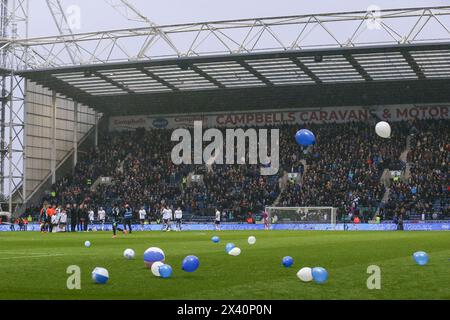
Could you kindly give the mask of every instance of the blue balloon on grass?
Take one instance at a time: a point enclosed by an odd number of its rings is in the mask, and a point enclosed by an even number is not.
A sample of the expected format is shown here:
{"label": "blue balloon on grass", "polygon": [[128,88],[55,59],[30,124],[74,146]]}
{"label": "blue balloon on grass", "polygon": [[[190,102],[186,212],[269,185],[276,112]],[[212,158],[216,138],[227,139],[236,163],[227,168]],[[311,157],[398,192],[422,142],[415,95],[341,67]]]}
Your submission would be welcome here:
{"label": "blue balloon on grass", "polygon": [[212,242],[217,243],[221,240],[220,239],[218,236],[213,236],[211,239]]}
{"label": "blue balloon on grass", "polygon": [[199,266],[199,260],[196,256],[190,255],[186,257],[185,258],[182,263],[182,270],[186,271],[187,272],[193,272],[197,270]]}
{"label": "blue balloon on grass", "polygon": [[294,259],[293,258],[289,256],[285,256],[282,260],[282,263],[284,267],[288,268],[292,266],[294,262]]}
{"label": "blue balloon on grass", "polygon": [[167,278],[171,277],[173,271],[171,266],[166,264],[165,264],[161,266],[160,265],[159,270],[160,276],[163,278]]}
{"label": "blue balloon on grass", "polygon": [[328,278],[328,273],[325,268],[320,267],[316,267],[312,269],[312,274],[313,280],[317,283],[321,284],[326,282]]}
{"label": "blue balloon on grass", "polygon": [[228,254],[230,250],[231,251],[235,246],[235,244],[233,243],[227,243],[226,247],[226,251]]}
{"label": "blue balloon on grass", "polygon": [[422,266],[428,263],[429,259],[429,257],[427,253],[422,251],[418,251],[413,254],[413,258],[414,260],[417,264]]}
{"label": "blue balloon on grass", "polygon": [[301,129],[296,133],[295,138],[297,144],[304,146],[309,146],[315,144],[316,140],[315,135],[310,130],[306,129]]}

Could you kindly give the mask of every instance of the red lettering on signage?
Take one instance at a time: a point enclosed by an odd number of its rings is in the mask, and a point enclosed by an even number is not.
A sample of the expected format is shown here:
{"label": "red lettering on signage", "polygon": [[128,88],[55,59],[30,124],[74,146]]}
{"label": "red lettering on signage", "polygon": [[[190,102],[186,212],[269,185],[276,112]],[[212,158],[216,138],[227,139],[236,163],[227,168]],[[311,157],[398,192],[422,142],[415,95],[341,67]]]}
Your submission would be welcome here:
{"label": "red lettering on signage", "polygon": [[223,120],[222,120],[224,116],[222,115],[220,115],[216,117],[216,123],[220,124],[218,125],[222,125],[224,124]]}
{"label": "red lettering on signage", "polygon": [[308,122],[309,119],[306,117],[306,118],[304,117],[308,115],[308,113],[306,112],[300,112],[299,117],[300,115],[300,119],[304,122]]}
{"label": "red lettering on signage", "polygon": [[441,118],[448,118],[448,114],[449,110],[447,106],[441,106],[440,109],[440,114]]}
{"label": "red lettering on signage", "polygon": [[419,114],[419,110],[416,108],[411,108],[409,111],[409,113],[410,117],[415,118],[417,118]]}
{"label": "red lettering on signage", "polygon": [[397,109],[397,118],[402,118],[406,119],[408,116],[408,111],[405,107],[404,109]]}
{"label": "red lettering on signage", "polygon": [[327,119],[327,112],[323,111],[320,111],[320,121],[326,121]]}
{"label": "red lettering on signage", "polygon": [[368,118],[368,110],[359,110],[359,111],[358,114],[359,112],[358,118],[359,116],[359,120],[367,120]]}
{"label": "red lettering on signage", "polygon": [[335,111],[331,111],[329,118],[330,121],[337,121],[338,119],[337,115]]}
{"label": "red lettering on signage", "polygon": [[439,115],[439,111],[437,107],[432,107],[431,109],[430,107],[429,113],[431,117],[437,117]]}
{"label": "red lettering on signage", "polygon": [[292,122],[293,121],[295,121],[295,113],[293,112],[289,112],[288,115],[288,120]]}
{"label": "red lettering on signage", "polygon": [[257,114],[256,117],[256,123],[262,123],[264,120],[263,115],[261,114]]}
{"label": "red lettering on signage", "polygon": [[344,112],[340,111],[338,111],[338,114],[341,120],[345,120],[347,116],[348,111],[346,109]]}
{"label": "red lettering on signage", "polygon": [[349,114],[349,115],[348,119],[351,120],[356,120],[358,119],[355,111],[353,110],[351,110]]}

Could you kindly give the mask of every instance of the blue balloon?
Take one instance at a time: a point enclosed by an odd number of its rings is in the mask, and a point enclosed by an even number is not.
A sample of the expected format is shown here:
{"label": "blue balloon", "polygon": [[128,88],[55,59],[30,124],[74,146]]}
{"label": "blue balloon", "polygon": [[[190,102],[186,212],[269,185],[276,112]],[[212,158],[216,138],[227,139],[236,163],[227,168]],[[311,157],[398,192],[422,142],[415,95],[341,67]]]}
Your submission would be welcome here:
{"label": "blue balloon", "polygon": [[227,243],[226,247],[226,251],[228,254],[230,250],[231,251],[235,246],[235,244],[233,243]]}
{"label": "blue balloon", "polygon": [[197,270],[199,266],[199,259],[195,256],[191,255],[186,257],[185,258],[182,263],[182,270],[186,271],[187,272],[193,272]]}
{"label": "blue balloon", "polygon": [[416,252],[413,254],[413,258],[417,264],[422,266],[428,263],[429,259],[429,257],[427,253],[422,251],[418,251],[420,252]]}
{"label": "blue balloon", "polygon": [[214,236],[211,238],[212,242],[217,243],[221,240],[220,239],[218,236]]}
{"label": "blue balloon", "polygon": [[320,267],[316,267],[312,269],[312,274],[313,280],[317,283],[324,283],[327,281],[328,277],[328,273],[324,268]]}
{"label": "blue balloon", "polygon": [[289,256],[285,256],[282,260],[282,264],[287,268],[291,267],[293,265],[294,261],[294,259],[293,258]]}
{"label": "blue balloon", "polygon": [[301,129],[296,133],[295,138],[297,144],[304,146],[309,146],[315,144],[316,140],[315,135],[309,130],[305,129]]}
{"label": "blue balloon", "polygon": [[160,276],[163,278],[169,278],[172,274],[172,267],[169,265],[165,264],[161,266],[160,265],[159,270]]}

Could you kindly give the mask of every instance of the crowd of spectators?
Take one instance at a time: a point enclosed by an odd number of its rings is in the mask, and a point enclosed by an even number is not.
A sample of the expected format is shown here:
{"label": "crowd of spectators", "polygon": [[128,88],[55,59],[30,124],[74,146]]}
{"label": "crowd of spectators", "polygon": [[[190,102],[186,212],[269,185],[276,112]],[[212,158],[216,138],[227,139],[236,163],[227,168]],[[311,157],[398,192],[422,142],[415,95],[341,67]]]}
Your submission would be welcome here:
{"label": "crowd of spectators", "polygon": [[[176,142],[170,142],[171,130],[139,130],[131,132],[105,132],[101,134],[97,148],[90,151],[76,166],[75,173],[58,181],[44,201],[61,204],[86,204],[92,207],[111,207],[117,203],[127,203],[137,211],[143,204],[148,212],[157,212],[162,203],[176,207],[181,206],[185,212],[200,215],[211,214],[217,208],[243,218],[250,212],[260,212],[267,206],[275,203],[279,206],[338,206],[339,214],[362,213],[372,219],[385,192],[385,188],[380,179],[384,169],[403,170],[406,164],[399,162],[400,155],[405,148],[408,135],[414,133],[408,160],[412,165],[410,182],[395,182],[391,189],[391,196],[384,209],[384,218],[388,218],[400,210],[428,211],[439,202],[443,209],[448,211],[448,182],[449,134],[448,121],[418,121],[413,123],[399,122],[392,126],[393,131],[391,139],[382,139],[375,134],[372,123],[356,122],[341,124],[313,124],[305,126],[315,133],[317,140],[314,146],[307,148],[300,147],[295,142],[294,136],[299,126],[280,125],[280,172],[274,176],[261,176],[259,165],[174,165],[171,160],[171,151]],[[279,182],[285,171],[300,173],[301,179],[289,181],[281,193]],[[100,176],[113,177],[112,183],[99,185],[93,188],[93,184]],[[202,183],[189,183],[188,178],[190,173],[202,174]]]}
{"label": "crowd of spectators", "polygon": [[388,216],[392,216],[400,212],[410,219],[422,219],[422,215],[427,219],[437,219],[440,217],[450,217],[449,204],[449,194],[450,190],[449,169],[448,165],[450,160],[450,130],[449,121],[441,120],[425,120],[412,123],[410,129],[411,145],[407,160],[411,167],[410,172],[410,177],[405,181],[398,180],[394,182],[390,189],[390,194],[389,201],[385,209]]}
{"label": "crowd of spectators", "polygon": [[[315,132],[317,141],[315,145],[306,149],[290,150],[294,159],[306,159],[307,169],[300,182],[290,182],[281,195],[279,206],[333,206],[338,208],[341,215],[354,210],[360,211],[365,210],[373,214],[378,206],[384,194],[385,189],[380,179],[384,169],[397,168],[400,155],[406,146],[406,138],[405,131],[407,124],[403,122],[395,125],[391,139],[387,140],[377,136],[370,124],[359,122],[341,124],[325,125],[310,125],[310,130]],[[287,138],[296,132],[292,131]]]}

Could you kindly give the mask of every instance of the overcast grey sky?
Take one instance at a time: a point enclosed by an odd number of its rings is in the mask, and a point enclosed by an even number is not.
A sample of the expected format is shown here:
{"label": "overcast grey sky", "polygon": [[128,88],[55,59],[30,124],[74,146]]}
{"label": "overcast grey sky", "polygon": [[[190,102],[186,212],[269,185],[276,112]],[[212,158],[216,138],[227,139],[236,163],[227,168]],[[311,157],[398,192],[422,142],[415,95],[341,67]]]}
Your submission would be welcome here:
{"label": "overcast grey sky", "polygon": [[[152,21],[158,24],[169,24],[217,20],[260,17],[317,13],[366,10],[370,5],[375,5],[383,9],[450,5],[450,0],[325,0],[313,1],[309,0],[128,0],[133,4]],[[142,24],[129,22],[112,9],[104,0],[60,0],[66,9],[72,5],[78,5],[81,10],[81,29],[76,31],[80,32],[141,26]],[[31,0],[30,5],[30,36],[58,34],[44,0]]]}

